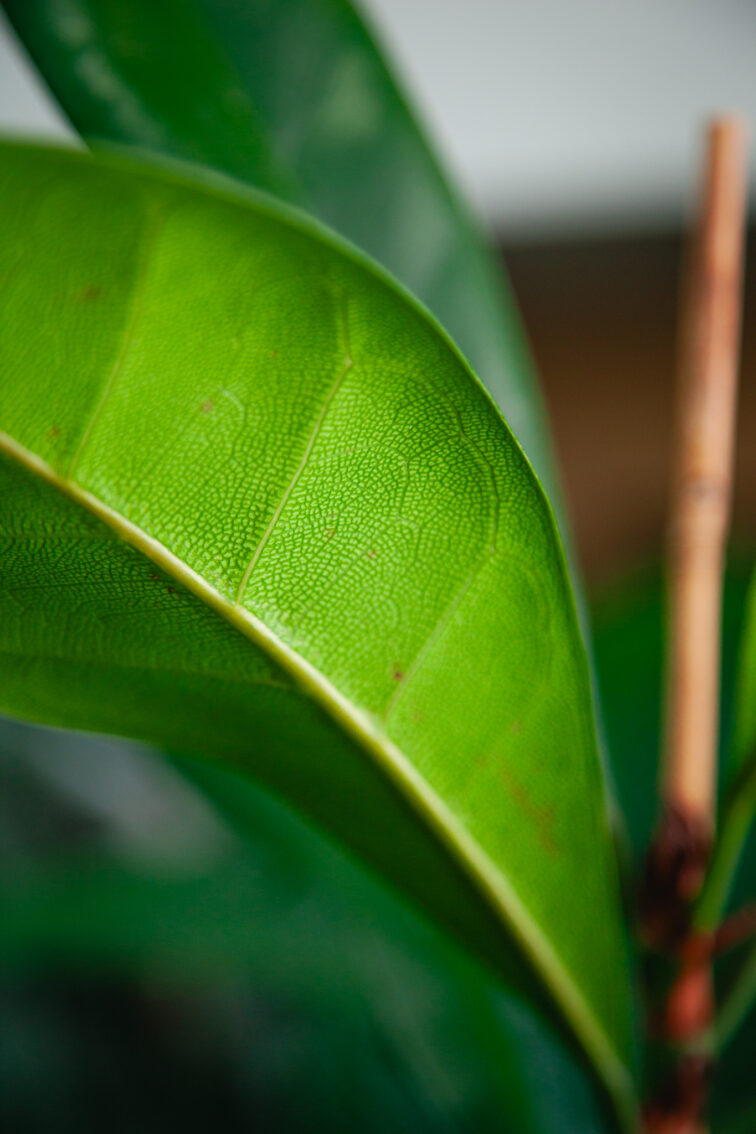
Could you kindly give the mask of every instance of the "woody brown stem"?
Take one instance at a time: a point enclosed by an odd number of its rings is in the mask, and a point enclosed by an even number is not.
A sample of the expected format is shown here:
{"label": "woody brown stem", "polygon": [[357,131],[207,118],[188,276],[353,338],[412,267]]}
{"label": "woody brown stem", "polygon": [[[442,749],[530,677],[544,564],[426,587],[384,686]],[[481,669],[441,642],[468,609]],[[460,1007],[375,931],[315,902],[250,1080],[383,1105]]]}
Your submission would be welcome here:
{"label": "woody brown stem", "polygon": [[[701,886],[708,861],[714,828],[719,691],[721,596],[723,565],[731,496],[745,215],[745,130],[739,120],[729,117],[716,120],[709,129],[702,206],[688,269],[682,314],[675,445],[668,546],[668,567],[670,592],[666,730],[661,779],[662,817],[648,860],[647,899],[656,907],[649,920],[669,921],[669,935],[678,936],[687,911]],[[652,937],[664,936],[664,926],[648,925]]]}
{"label": "woody brown stem", "polygon": [[712,1063],[704,1043],[713,1017],[711,960],[691,930],[691,910],[708,868],[715,823],[722,579],[731,498],[746,201],[746,142],[744,126],[732,116],[714,120],[708,132],[702,204],[686,278],[681,323],[675,447],[668,542],[669,608],[666,726],[660,789],[663,812],[648,855],[642,898],[642,929],[648,943],[673,953],[680,963],[661,1014],[664,1039],[680,1053],[669,1080],[646,1114],[647,1131],[700,1132]]}
{"label": "woody brown stem", "polygon": [[703,205],[683,316],[677,419],[677,448],[670,515],[669,554],[671,601],[667,728],[663,786],[664,800],[703,832],[713,828],[719,695],[720,617],[723,560],[730,510],[738,361],[745,209],[745,130],[737,118],[715,120],[709,132]]}

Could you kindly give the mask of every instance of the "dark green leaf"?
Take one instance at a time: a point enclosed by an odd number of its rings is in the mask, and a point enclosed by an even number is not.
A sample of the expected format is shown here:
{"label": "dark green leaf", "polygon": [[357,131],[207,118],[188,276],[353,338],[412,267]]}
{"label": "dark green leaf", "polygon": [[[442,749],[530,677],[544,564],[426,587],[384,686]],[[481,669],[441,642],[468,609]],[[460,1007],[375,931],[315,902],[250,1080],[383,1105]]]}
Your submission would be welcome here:
{"label": "dark green leaf", "polygon": [[742,617],[735,700],[735,725],[730,758],[724,765],[725,793],[712,865],[699,905],[698,923],[707,928],[717,924],[728,906],[756,898],[756,833],[753,828],[756,811],[756,678],[756,576],[753,577]]}
{"label": "dark green leaf", "polygon": [[[216,1024],[207,1040],[212,1057],[239,1060],[246,1087],[256,1078],[267,1097],[283,1093],[299,1121],[284,1129],[397,1131],[563,1134],[565,1127],[593,1134],[607,1129],[589,1076],[548,1022],[515,989],[505,994],[483,971],[287,809],[247,781],[204,762],[181,760],[179,770],[201,780],[204,795],[233,810],[244,826],[245,842],[213,844],[202,859],[156,859],[148,844],[120,853],[98,810],[53,790],[53,779],[71,791],[87,791],[86,778],[101,763],[131,787],[125,799],[119,795],[117,832],[126,820],[139,826],[142,809],[154,814],[156,793],[164,824],[198,827],[193,808],[186,809],[184,784],[168,779],[158,757],[111,740],[77,735],[62,743],[61,733],[0,721],[3,869],[0,947],[5,982],[24,1005],[31,982],[64,971],[74,981],[132,980],[162,1004],[196,995],[220,1001],[225,1019],[233,1003],[235,1047],[226,1052]],[[0,1089],[6,1110],[23,1092],[9,1052],[23,1042],[30,1022],[4,1015]],[[30,1087],[43,1094],[45,1108],[56,1096],[54,1051],[47,1067],[42,1056],[54,1042],[72,1045],[59,1006],[53,1026],[36,1043],[37,1080]],[[90,1065],[79,1061],[72,1090],[77,1095],[90,1086]],[[92,1092],[88,1090],[78,1116],[91,1121]],[[74,1129],[74,1115],[68,1110],[56,1129]],[[57,814],[60,830],[46,839],[42,833]],[[184,1041],[195,1051],[201,1038],[190,1030]],[[182,1014],[182,1034],[193,1024]]]}
{"label": "dark green leaf", "polygon": [[[743,1025],[724,1049],[714,1080],[711,1119],[712,1134],[750,1134],[756,1127],[756,1084],[754,1080],[754,1052],[756,1048],[756,1012],[752,1011],[749,1016],[736,1022]],[[753,969],[756,953],[752,952],[750,963]]]}
{"label": "dark green leaf", "polygon": [[[707,928],[718,924],[728,909],[738,909],[745,903],[752,905],[756,899],[756,832],[754,825],[756,806],[756,576],[753,576],[744,613],[736,692],[736,717],[731,760],[726,769],[728,788],[722,812],[712,865],[698,910],[699,923]],[[727,1044],[756,1007],[756,946],[752,946],[751,952],[742,963],[737,958],[729,966],[730,980],[716,1019],[715,1032],[721,1049]]]}
{"label": "dark green leaf", "polygon": [[[756,573],[751,583],[743,627],[743,634],[738,679],[737,698],[738,696],[736,729],[733,744],[733,755],[734,759],[733,774],[740,776],[747,774],[747,769],[753,767],[756,773]],[[756,793],[756,775],[754,775],[753,791]],[[756,805],[756,794],[754,794],[754,805]]]}
{"label": "dark green leaf", "polygon": [[[642,859],[657,816],[659,747],[662,725],[665,601],[661,568],[654,568],[617,581],[592,605],[593,644],[612,774],[636,860]],[[723,608],[721,752],[727,752],[732,734],[735,673],[750,566],[735,557],[728,565],[725,579]]]}

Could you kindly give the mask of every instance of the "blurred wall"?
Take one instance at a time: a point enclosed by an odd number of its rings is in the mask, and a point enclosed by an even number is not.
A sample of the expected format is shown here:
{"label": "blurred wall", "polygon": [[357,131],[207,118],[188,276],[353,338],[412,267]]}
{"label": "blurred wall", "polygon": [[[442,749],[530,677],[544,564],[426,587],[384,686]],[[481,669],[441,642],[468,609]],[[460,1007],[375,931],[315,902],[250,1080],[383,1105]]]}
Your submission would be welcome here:
{"label": "blurred wall", "polygon": [[[756,3],[744,0],[361,0],[362,6],[387,41],[440,145],[485,217],[512,238],[570,231],[663,227],[679,223],[689,192],[691,170],[695,169],[699,126],[714,111],[733,107],[756,123]],[[756,175],[756,147],[751,167]]]}

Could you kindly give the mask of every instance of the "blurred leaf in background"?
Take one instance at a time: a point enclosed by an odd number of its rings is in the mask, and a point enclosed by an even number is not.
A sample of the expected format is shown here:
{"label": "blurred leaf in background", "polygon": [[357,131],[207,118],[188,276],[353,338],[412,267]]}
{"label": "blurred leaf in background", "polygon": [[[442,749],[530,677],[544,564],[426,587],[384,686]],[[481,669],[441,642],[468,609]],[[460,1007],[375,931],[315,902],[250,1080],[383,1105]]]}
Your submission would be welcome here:
{"label": "blurred leaf in background", "polygon": [[4,877],[1,954],[6,977],[1,1096],[11,1129],[46,1129],[54,1112],[56,1130],[88,1129],[106,1112],[108,1129],[161,1130],[171,1113],[199,1130],[213,1107],[224,1117],[224,1129],[267,1129],[466,1130],[559,1131],[566,1116],[581,1131],[606,1130],[604,1116],[579,1063],[552,1028],[527,1002],[496,988],[482,970],[291,812],[248,782],[204,764],[184,762],[184,771],[244,812],[247,836],[243,841],[155,754],[122,742],[72,734],[64,742],[51,731],[7,723],[3,727],[3,810]]}
{"label": "blurred leaf in background", "polygon": [[[605,589],[593,604],[594,645],[613,773],[626,820],[637,874],[656,818],[656,781],[662,721],[665,601],[663,575],[657,567],[639,571]],[[720,725],[720,777],[724,786],[731,775],[728,758],[736,729],[736,695],[744,636],[746,631],[752,556],[734,553],[729,560],[725,577],[722,644],[722,715]],[[753,1059],[756,1041],[756,1014],[752,1011],[744,1027],[725,1048],[715,1077],[712,1107],[712,1134],[750,1134],[756,1127],[756,1085],[753,1074]],[[756,841],[752,830],[729,902],[730,912],[753,900],[756,889]],[[715,970],[720,997],[725,993],[733,978],[749,960],[747,944],[718,960]]]}
{"label": "blurred leaf in background", "polygon": [[[657,775],[662,729],[664,645],[665,635],[665,585],[660,567],[643,568],[602,588],[591,607],[596,663],[612,772],[636,861],[644,854],[657,814]],[[728,752],[733,730],[735,682],[751,559],[737,554],[728,563],[724,587],[722,669],[722,711],[719,748],[723,755]]]}

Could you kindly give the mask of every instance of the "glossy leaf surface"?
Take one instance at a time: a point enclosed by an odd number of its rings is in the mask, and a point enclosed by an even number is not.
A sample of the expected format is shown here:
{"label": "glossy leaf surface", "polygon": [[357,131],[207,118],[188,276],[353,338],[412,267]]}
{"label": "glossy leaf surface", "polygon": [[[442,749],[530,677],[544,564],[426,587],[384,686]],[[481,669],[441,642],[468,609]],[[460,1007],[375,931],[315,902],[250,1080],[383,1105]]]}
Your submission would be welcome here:
{"label": "glossy leaf surface", "polygon": [[451,192],[361,20],[346,0],[113,0],[3,0],[9,16],[72,123],[91,144],[103,140],[134,145],[211,166],[306,209],[383,263],[428,306],[461,348],[503,412],[554,500],[558,497],[540,401],[517,313],[499,272],[463,207]]}
{"label": "glossy leaf surface", "polygon": [[9,148],[2,154],[0,200],[14,224],[3,226],[0,265],[5,280],[0,423],[3,432],[2,709],[48,723],[128,734],[233,761],[263,778],[332,829],[507,973],[525,955],[583,1042],[617,1100],[629,1098],[628,979],[613,860],[595,746],[586,666],[558,537],[543,493],[501,417],[449,342],[421,309],[365,260],[265,201],[82,155]]}

